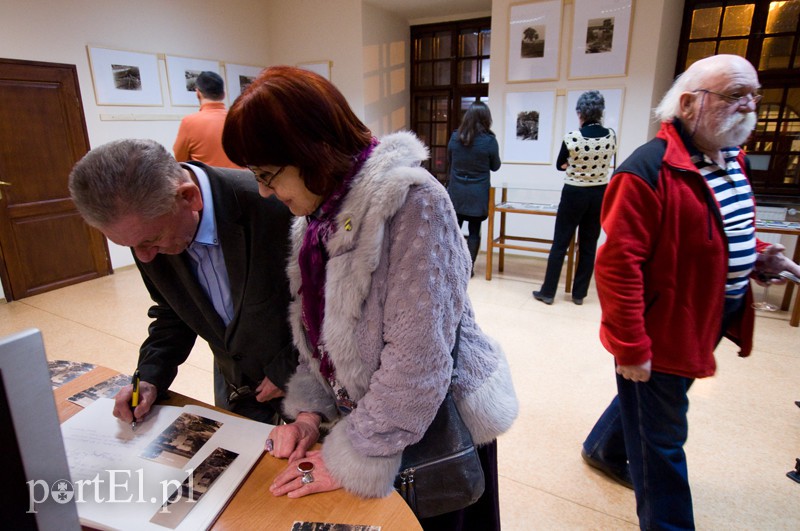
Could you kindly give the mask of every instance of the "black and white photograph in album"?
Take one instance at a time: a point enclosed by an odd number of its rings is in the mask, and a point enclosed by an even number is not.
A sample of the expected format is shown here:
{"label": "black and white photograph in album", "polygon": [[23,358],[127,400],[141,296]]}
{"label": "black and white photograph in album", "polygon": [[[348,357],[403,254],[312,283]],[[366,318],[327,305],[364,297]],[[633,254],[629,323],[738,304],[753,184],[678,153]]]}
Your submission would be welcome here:
{"label": "black and white photograph in album", "polygon": [[149,521],[164,527],[175,529],[206,493],[214,482],[227,470],[238,455],[237,453],[223,448],[216,448],[201,464],[197,466],[176,490],[170,494],[168,498],[161,507]]}
{"label": "black and white photograph in album", "polygon": [[142,451],[141,457],[161,463],[165,465],[179,468],[184,466],[222,426],[222,422],[187,413],[183,413]]}

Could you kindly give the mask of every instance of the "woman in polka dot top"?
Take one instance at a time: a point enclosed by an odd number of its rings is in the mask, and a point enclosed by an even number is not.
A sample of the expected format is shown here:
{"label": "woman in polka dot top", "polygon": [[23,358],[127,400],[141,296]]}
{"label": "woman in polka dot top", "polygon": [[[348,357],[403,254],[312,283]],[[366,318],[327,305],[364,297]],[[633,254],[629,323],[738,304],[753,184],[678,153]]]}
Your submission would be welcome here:
{"label": "woman in polka dot top", "polygon": [[533,292],[533,297],[547,304],[552,304],[557,289],[565,255],[572,235],[578,230],[579,255],[572,291],[572,301],[578,305],[582,304],[587,292],[593,272],[597,243],[601,231],[600,216],[602,201],[609,178],[609,168],[616,150],[616,135],[613,130],[603,127],[604,98],[599,91],[593,90],[582,93],[575,105],[581,129],[566,133],[556,164],[558,170],[567,172],[556,218],[554,235],[543,285],[540,290]]}

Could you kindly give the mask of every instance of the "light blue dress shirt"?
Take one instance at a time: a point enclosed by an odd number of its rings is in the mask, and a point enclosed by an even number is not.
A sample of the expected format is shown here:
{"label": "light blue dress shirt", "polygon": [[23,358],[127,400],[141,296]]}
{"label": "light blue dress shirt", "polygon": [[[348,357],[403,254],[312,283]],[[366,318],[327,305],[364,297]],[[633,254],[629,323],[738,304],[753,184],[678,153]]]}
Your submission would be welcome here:
{"label": "light blue dress shirt", "polygon": [[233,305],[231,295],[230,283],[221,246],[218,239],[212,192],[207,174],[200,167],[188,165],[181,165],[195,174],[199,184],[203,201],[203,209],[197,233],[193,241],[187,249],[195,276],[226,327],[233,318]]}

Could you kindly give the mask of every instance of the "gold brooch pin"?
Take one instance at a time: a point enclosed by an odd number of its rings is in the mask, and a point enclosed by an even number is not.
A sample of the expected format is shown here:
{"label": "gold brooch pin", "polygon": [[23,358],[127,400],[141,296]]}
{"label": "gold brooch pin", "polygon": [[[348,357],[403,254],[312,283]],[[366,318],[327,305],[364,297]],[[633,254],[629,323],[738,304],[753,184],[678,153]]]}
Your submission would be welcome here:
{"label": "gold brooch pin", "polygon": [[351,218],[348,218],[345,220],[344,227],[346,231],[351,231],[352,229],[352,227]]}

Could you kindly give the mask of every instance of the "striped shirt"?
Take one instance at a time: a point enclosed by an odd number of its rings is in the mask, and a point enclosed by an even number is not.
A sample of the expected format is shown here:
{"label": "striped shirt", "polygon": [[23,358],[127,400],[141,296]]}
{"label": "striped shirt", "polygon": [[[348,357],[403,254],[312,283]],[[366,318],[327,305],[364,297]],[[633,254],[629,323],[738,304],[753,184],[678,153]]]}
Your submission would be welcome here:
{"label": "striped shirt", "polygon": [[728,273],[726,283],[726,298],[735,299],[743,297],[748,288],[750,275],[756,260],[756,244],[754,220],[755,216],[755,206],[752,189],[737,160],[740,150],[736,147],[722,149],[722,154],[725,161],[725,169],[719,166],[704,154],[692,153],[692,161],[705,179],[717,202],[723,221],[725,234],[728,242],[729,258]]}

